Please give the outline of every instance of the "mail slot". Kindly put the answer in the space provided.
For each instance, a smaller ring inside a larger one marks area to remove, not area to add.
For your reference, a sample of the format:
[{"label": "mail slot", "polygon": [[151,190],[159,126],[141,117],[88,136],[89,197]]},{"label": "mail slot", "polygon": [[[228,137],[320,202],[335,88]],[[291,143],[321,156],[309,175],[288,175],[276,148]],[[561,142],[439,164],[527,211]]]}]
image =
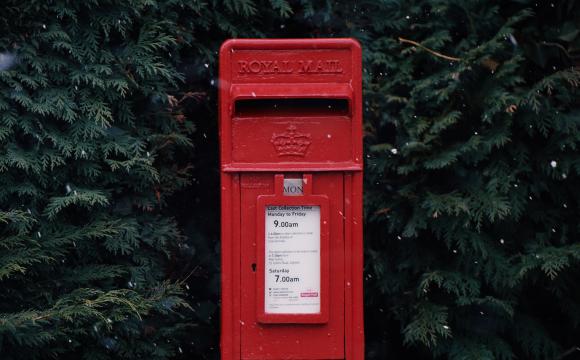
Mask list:
[{"label": "mail slot", "polygon": [[220,125],[221,207],[221,359],[364,359],[364,350],[362,277],[363,265],[362,240],[362,134],[361,49],[354,39],[332,39],[250,40],[238,39],[225,42],[220,51],[219,107]]}]

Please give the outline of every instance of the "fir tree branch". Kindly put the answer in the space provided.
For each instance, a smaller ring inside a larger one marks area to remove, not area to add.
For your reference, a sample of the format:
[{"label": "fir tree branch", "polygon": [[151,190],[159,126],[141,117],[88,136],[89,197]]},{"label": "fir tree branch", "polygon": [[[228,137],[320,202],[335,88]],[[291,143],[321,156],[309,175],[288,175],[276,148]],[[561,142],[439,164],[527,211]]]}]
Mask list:
[{"label": "fir tree branch", "polygon": [[453,57],[440,53],[412,40],[407,39],[400,37],[398,37],[399,42],[404,43],[410,44],[418,47],[421,48],[435,56],[451,61],[455,61],[457,62],[461,61],[461,58]]},{"label": "fir tree branch", "polygon": [[568,51],[565,47],[560,44],[556,42],[551,42],[543,41],[542,40],[541,45],[552,47],[556,47],[560,49],[566,56],[567,58],[571,58],[571,57]]},{"label": "fir tree branch", "polygon": [[557,359],[558,360],[564,359],[566,357],[574,353],[575,352],[580,352],[580,346],[576,346],[569,349],[560,355]]}]

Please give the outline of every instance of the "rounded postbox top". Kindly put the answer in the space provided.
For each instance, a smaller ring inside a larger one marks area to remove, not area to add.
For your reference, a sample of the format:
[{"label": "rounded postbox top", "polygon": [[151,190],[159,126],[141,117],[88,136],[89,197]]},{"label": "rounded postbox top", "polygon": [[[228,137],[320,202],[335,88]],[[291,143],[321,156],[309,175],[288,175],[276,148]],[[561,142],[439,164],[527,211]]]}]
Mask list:
[{"label": "rounded postbox top", "polygon": [[220,58],[226,52],[238,50],[286,50],[329,49],[357,49],[360,54],[361,46],[357,39],[351,38],[311,38],[307,39],[291,38],[289,39],[230,39],[225,41],[220,48]]},{"label": "rounded postbox top", "polygon": [[220,49],[220,71],[219,88],[221,155],[222,171],[270,171],[274,170],[297,171],[309,170],[322,171],[362,171],[362,124],[361,47],[355,39],[233,39],[225,42]]}]

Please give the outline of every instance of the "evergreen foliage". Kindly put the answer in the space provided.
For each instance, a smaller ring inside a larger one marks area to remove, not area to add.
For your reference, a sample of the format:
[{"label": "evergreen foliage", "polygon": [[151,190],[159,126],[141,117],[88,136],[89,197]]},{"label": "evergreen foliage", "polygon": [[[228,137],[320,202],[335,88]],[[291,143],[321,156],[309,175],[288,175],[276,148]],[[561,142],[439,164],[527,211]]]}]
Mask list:
[{"label": "evergreen foliage", "polygon": [[218,358],[219,225],[216,98],[217,49],[229,37],[357,37],[364,50],[365,141],[367,157],[365,193],[366,328],[367,358],[458,359],[572,359],[580,345],[579,236],[580,47],[580,5],[571,0],[555,2],[455,0],[366,0],[354,2],[259,0],[196,1],[112,0],[71,1],[6,0],[0,18],[0,293],[0,359],[123,359]]},{"label": "evergreen foliage", "polygon": [[[177,345],[167,342],[174,332],[185,331],[189,325],[183,319],[182,310],[191,307],[184,301],[181,284],[176,279],[168,282],[165,270],[170,253],[184,242],[184,236],[175,221],[163,209],[170,194],[189,183],[187,167],[174,161],[174,153],[192,146],[189,136],[193,129],[191,122],[177,121],[174,115],[179,108],[170,101],[171,91],[177,91],[181,77],[170,58],[177,45],[178,31],[175,24],[159,16],[144,2],[15,2],[3,5],[1,46],[5,56],[14,55],[16,64],[0,72],[0,121],[2,146],[0,152],[1,249],[0,266],[0,350],[2,359],[30,359],[61,358],[106,359],[111,357],[163,359],[177,352]],[[171,15],[170,8],[158,10]]]},{"label": "evergreen foliage", "polygon": [[[366,200],[368,274],[374,281],[367,288],[368,314],[387,314],[399,323],[405,347],[415,347],[414,357],[459,359],[562,359],[578,350],[580,294],[575,284],[580,272],[578,167],[580,134],[579,89],[580,82],[579,33],[580,6],[572,1],[550,2],[416,1],[370,3],[365,16],[366,81],[366,124],[368,149]],[[399,348],[397,337],[390,333],[391,340],[373,355],[380,359]]]}]

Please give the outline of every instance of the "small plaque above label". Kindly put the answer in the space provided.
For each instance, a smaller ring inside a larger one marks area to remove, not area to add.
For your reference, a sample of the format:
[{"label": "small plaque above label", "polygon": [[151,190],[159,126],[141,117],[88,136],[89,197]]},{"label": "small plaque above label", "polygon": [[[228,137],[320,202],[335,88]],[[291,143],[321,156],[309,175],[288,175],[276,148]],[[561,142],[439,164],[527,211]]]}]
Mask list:
[{"label": "small plaque above label", "polygon": [[265,272],[264,301],[266,314],[316,314],[321,312],[321,251],[320,206],[281,206],[265,206]]},{"label": "small plaque above label", "polygon": [[286,196],[296,196],[303,195],[303,180],[301,179],[289,179],[285,178],[284,181],[284,189],[283,194]]}]

